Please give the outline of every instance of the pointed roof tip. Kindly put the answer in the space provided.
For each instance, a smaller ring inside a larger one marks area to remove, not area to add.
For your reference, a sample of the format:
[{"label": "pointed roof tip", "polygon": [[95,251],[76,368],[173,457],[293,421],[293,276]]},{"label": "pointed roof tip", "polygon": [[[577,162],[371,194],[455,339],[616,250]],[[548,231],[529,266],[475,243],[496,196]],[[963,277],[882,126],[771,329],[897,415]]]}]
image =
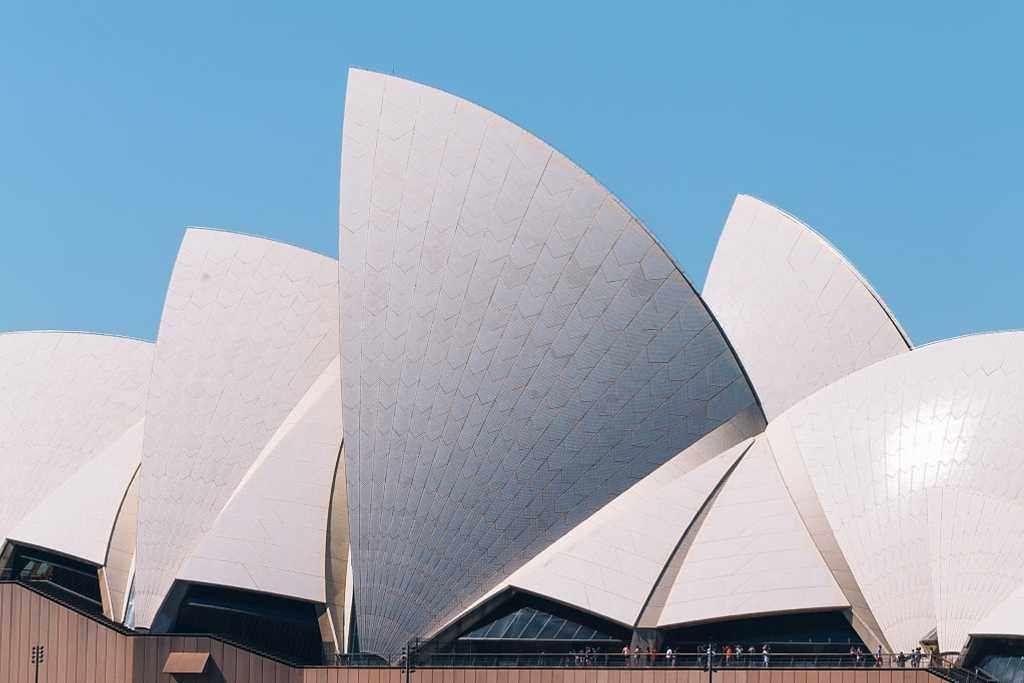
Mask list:
[{"label": "pointed roof tip", "polygon": [[[486,107],[434,86],[395,76],[381,76],[350,70],[352,77],[347,88],[342,149],[342,193],[341,224],[346,224],[346,215],[361,221],[351,207],[368,205],[371,192],[368,185],[348,178],[375,178],[387,171],[376,168],[374,160],[365,155],[354,153],[345,127],[352,126],[366,137],[357,141],[360,145],[382,137],[380,121],[401,110],[403,126],[409,121],[415,121],[417,138],[448,135],[451,126],[462,122],[454,116],[470,116],[489,126],[501,127],[503,135],[507,124],[509,136],[521,136],[522,145],[530,145],[530,151],[565,166],[567,175],[572,177],[568,187],[579,188],[595,201],[606,202],[616,215],[616,221],[595,221],[586,228],[596,235],[618,240],[618,233],[630,230],[629,240],[644,248],[643,259],[649,257],[673,280],[671,287],[685,287],[693,296],[673,296],[669,305],[685,311],[684,315],[706,316],[709,340],[718,355],[731,357],[739,364],[704,303],[678,263],[633,211],[580,165],[527,128]],[[396,572],[389,570],[380,574],[378,588],[357,600],[361,604],[372,604],[377,612],[368,630],[360,629],[360,643],[370,648],[390,648],[399,640],[402,632],[413,634],[435,627],[447,612],[487,591],[504,562],[520,564],[535,553],[529,534],[520,535],[515,544],[506,544],[495,552],[499,560],[485,566],[473,558],[452,558],[434,568],[424,584],[439,587],[450,586],[448,595],[433,597],[413,610],[400,612],[385,591],[389,581],[398,581]],[[463,194],[420,174],[409,174],[390,179],[386,182],[404,195],[410,192],[439,194],[458,207],[467,202]],[[757,401],[748,381],[739,373],[729,381],[743,387],[727,400],[752,405]],[[544,524],[571,527],[579,521],[583,512],[573,509]],[[359,314],[357,309],[364,306],[357,296],[343,299],[343,315]],[[355,363],[342,378],[355,387],[360,381],[360,367]],[[672,440],[682,451],[696,435],[679,433]],[[600,492],[608,497],[629,484],[614,481]],[[597,264],[618,258],[610,248],[596,259]],[[594,296],[593,291],[575,290],[571,295],[582,300]],[[445,315],[444,311],[427,301],[429,315]],[[598,428],[610,431],[619,428],[610,418]],[[346,456],[350,460],[368,456],[349,449]],[[342,254],[347,252],[344,230],[340,238]],[[389,235],[393,227],[381,225],[377,230]],[[374,513],[367,507],[365,517],[373,524]],[[528,208],[531,201],[530,194],[524,191],[523,201]],[[412,104],[412,94],[422,97],[419,105]],[[357,287],[366,287],[366,278],[358,278]],[[452,103],[465,103],[469,108],[451,107]],[[354,560],[356,574],[365,570]],[[367,542],[353,536],[353,545]],[[471,510],[459,510],[455,515],[471,514]],[[471,158],[481,153],[478,148],[466,157]],[[373,506],[391,504],[386,501],[372,502]],[[543,177],[543,168],[536,168],[537,177]],[[529,530],[531,534],[538,534],[546,528]],[[462,572],[463,580],[448,572]],[[525,457],[517,452],[507,457]],[[352,168],[357,169],[352,177],[348,175]],[[494,137],[495,150],[500,142]],[[408,363],[421,362],[418,357]],[[613,287],[619,289],[618,279]]]},{"label": "pointed roof tip", "polygon": [[777,211],[791,218],[805,227],[809,227],[803,221],[776,205],[755,195],[744,193],[737,193],[735,200],[737,203],[742,200]]},{"label": "pointed roof tip", "polygon": [[436,89],[456,97],[458,96],[431,85],[424,83],[398,75],[398,74],[352,66],[347,69],[347,78],[351,79],[353,75],[360,76],[364,76],[376,78],[381,78],[392,79],[409,82],[418,86]]},{"label": "pointed roof tip", "polygon": [[[763,207],[776,212],[804,231],[836,256],[862,284],[875,300],[890,320],[906,344],[909,350],[915,348],[913,341],[892,310],[868,279],[842,251],[820,232],[793,214],[759,197],[743,193],[738,193],[734,201],[733,208],[742,201],[747,201],[759,207]],[[725,225],[729,225],[728,216]]]},{"label": "pointed roof tip", "polygon": [[505,122],[514,128],[532,137],[553,153],[565,160],[575,169],[588,178],[613,201],[619,205],[664,254],[695,293],[697,290],[681,263],[636,211],[632,208],[591,173],[581,164],[529,128],[516,122],[502,114],[473,100],[439,86],[393,74],[376,71],[349,65],[348,74],[358,73],[400,81],[418,88],[424,88],[459,102],[465,103]]}]

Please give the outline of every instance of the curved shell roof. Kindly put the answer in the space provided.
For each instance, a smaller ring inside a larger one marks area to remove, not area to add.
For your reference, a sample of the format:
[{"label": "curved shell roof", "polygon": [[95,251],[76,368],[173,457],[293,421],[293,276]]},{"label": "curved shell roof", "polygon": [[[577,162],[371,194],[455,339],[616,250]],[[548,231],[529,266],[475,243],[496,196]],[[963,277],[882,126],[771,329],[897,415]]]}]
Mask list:
[{"label": "curved shell roof", "polygon": [[717,246],[702,294],[742,362],[769,421],[796,402],[846,374],[912,348],[908,338],[882,300],[853,266],[819,234],[788,214],[753,197],[737,196]]},{"label": "curved shell roof", "polygon": [[815,545],[788,492],[767,440],[761,437],[756,439],[726,480],[702,523],[695,529],[680,570],[672,585],[658,623],[664,626],[795,611],[831,610],[847,608],[849,604]]},{"label": "curved shell roof", "polygon": [[502,118],[450,94],[397,78],[353,69],[349,75],[342,148],[340,261],[264,239],[189,228],[170,281],[157,344],[97,335],[52,332],[0,334],[0,538],[47,548],[110,568],[117,594],[104,605],[119,616],[135,553],[135,624],[169,626],[174,581],[216,584],[326,604],[336,631],[354,615],[362,651],[393,654],[409,637],[448,633],[478,617],[467,613],[507,589],[523,590],[641,629],[802,610],[847,610],[866,644],[907,651],[935,630],[942,651],[961,650],[969,636],[1024,636],[1024,473],[1018,453],[1024,434],[1024,332],[967,336],[915,349],[876,291],[827,241],[796,219],[751,197],[738,196],[716,251],[702,300],[651,234],[605,188],[551,147]]},{"label": "curved shell roof", "polygon": [[1018,637],[1024,635],[1024,583],[1004,599],[997,603],[989,613],[970,628],[970,636],[993,637]]},{"label": "curved shell roof", "polygon": [[673,262],[632,214],[596,181],[539,139],[484,109],[446,93],[393,77],[353,69],[349,74],[343,133],[340,236],[343,398],[356,609],[361,644],[367,651],[392,652],[409,638],[434,628],[616,495],[755,401],[737,362],[699,297]]},{"label": "curved shell roof", "polygon": [[36,502],[35,506],[9,534],[9,539],[54,550],[98,565],[104,565],[115,520],[129,485],[141,461],[144,420],[139,420],[108,447],[83,464],[44,498]]},{"label": "curved shell roof", "polygon": [[774,449],[789,449],[803,461],[834,536],[886,638],[895,650],[907,650],[936,628],[941,651],[960,651],[975,624],[1024,582],[1024,468],[1020,468],[1019,445],[1024,439],[1024,332],[972,336],[929,345],[883,361],[840,379],[798,404],[769,426],[767,433]]},{"label": "curved shell roof", "polygon": [[749,436],[763,429],[763,421],[747,411],[701,439],[621,494],[532,559],[500,584],[499,588],[512,587],[543,595],[630,626],[637,623],[679,541],[723,478],[750,444]]},{"label": "curved shell roof", "polygon": [[[135,586],[137,626],[149,627],[184,562],[214,525],[234,491],[293,410],[338,354],[337,264],[333,259],[269,240],[216,231],[189,229],[185,234],[169,286],[160,327],[147,406],[139,500],[138,553]],[[237,544],[239,564],[260,563],[259,544]],[[210,580],[229,580],[227,572],[212,572]],[[291,558],[276,559],[285,565]]]},{"label": "curved shell roof", "polygon": [[0,481],[4,482],[0,502],[0,540],[11,539],[56,550],[102,565],[114,518],[128,482],[140,458],[141,427],[153,354],[153,344],[139,340],[82,333],[50,332],[0,334]]},{"label": "curved shell roof", "polygon": [[189,554],[177,578],[206,583],[212,583],[321,602],[325,602],[325,583],[327,526],[333,478],[341,444],[340,411],[340,361],[336,358],[324,371],[293,409],[250,467],[208,531]]}]

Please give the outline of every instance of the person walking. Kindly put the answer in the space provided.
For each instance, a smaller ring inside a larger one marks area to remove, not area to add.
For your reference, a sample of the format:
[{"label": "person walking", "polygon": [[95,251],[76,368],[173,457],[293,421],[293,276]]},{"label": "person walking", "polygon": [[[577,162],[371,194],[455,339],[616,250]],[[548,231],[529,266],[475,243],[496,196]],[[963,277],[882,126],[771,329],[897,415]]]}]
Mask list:
[{"label": "person walking", "polygon": [[629,666],[630,662],[630,658],[631,652],[628,644],[623,647],[622,651],[623,659],[623,666]]},{"label": "person walking", "polygon": [[763,665],[764,669],[769,667],[770,659],[770,651],[769,644],[765,643],[762,648]]},{"label": "person walking", "polygon": [[882,666],[883,653],[881,644],[878,644],[876,651],[875,658],[875,662],[876,668],[881,668]]}]

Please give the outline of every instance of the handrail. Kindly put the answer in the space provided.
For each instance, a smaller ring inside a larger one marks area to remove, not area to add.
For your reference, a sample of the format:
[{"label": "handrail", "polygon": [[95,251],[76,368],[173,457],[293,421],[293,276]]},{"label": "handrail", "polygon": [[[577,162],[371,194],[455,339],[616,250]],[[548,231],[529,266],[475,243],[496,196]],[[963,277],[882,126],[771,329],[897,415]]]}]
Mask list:
[{"label": "handrail", "polygon": [[944,668],[930,667],[929,671],[935,675],[951,683],[990,683],[996,679],[979,667],[975,667],[975,672],[965,668],[959,667]]},{"label": "handrail", "polygon": [[[708,658],[706,650],[640,652],[625,654],[581,650],[576,652],[556,653],[533,652],[529,653],[479,652],[465,653],[434,653],[417,657],[414,666],[426,668],[495,668],[520,667],[571,668],[578,667],[647,669],[651,668],[706,669]],[[879,657],[865,652],[780,652],[771,650],[766,654],[760,649],[731,655],[717,650],[711,654],[712,667],[716,669],[793,668],[865,669],[880,668],[897,670],[907,668],[921,669],[934,668],[946,669],[954,666],[952,661],[922,653],[917,657],[883,654]]]}]

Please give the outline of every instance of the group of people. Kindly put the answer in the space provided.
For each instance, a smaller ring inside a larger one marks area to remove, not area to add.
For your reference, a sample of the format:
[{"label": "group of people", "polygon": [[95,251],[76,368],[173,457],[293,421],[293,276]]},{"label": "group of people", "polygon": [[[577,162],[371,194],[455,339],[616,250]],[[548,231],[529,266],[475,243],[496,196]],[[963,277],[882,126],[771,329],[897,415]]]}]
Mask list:
[{"label": "group of people", "polygon": [[570,651],[570,655],[573,659],[574,666],[591,666],[602,663],[598,661],[599,651],[588,646],[581,650],[577,651]]},{"label": "group of people", "polygon": [[[717,655],[721,654],[720,665],[727,667],[732,666],[749,666],[757,662],[758,653],[753,646],[748,646],[745,650],[742,645],[731,645],[727,644],[720,653],[715,651],[713,645],[708,645],[704,650],[704,660],[700,665],[705,666]],[[771,654],[770,644],[764,643],[760,651],[760,662],[763,667],[769,667]]]},{"label": "group of people", "polygon": [[[643,666],[648,665],[652,666],[656,665],[659,653],[649,646],[645,648],[640,646],[632,648],[627,644],[622,651],[624,664],[631,666]],[[670,647],[664,654],[665,660],[668,661],[671,655],[673,663],[675,658]]]},{"label": "group of people", "polygon": [[[709,662],[715,667],[751,668],[755,666],[767,668],[772,664],[772,647],[765,642],[758,650],[754,646],[732,645],[719,646],[711,645],[699,645],[696,650],[678,651],[669,646],[661,653],[650,646],[622,646],[620,663],[626,667],[682,666],[707,668]],[[781,662],[783,666],[792,665],[794,656],[820,658],[831,666],[884,667],[888,662],[889,666],[918,668],[927,665],[929,654],[918,647],[908,654],[901,652],[895,655],[885,655],[880,645],[874,653],[859,646],[851,646],[848,659],[842,654],[801,655],[783,654]],[[606,666],[614,663],[616,657],[587,646],[579,651],[570,651],[568,661],[577,666]]]},{"label": "group of people", "polygon": [[[770,647],[767,643],[762,645],[760,653],[756,652],[754,646],[748,646],[745,650],[742,645],[726,645],[722,652],[716,651],[712,645],[698,648],[697,652],[700,666],[706,666],[709,661],[721,666],[748,666],[755,661],[759,654],[763,666],[768,667],[770,662],[771,652]],[[673,667],[677,665],[677,660],[681,655],[675,651],[669,645],[663,653],[656,652],[653,647],[636,646],[632,648],[626,644],[622,650],[622,661],[627,666],[657,666],[660,657],[665,666]],[[722,659],[714,659],[720,655]]]},{"label": "group of people", "polygon": [[[677,666],[677,661],[684,666],[694,664],[694,654],[697,666],[706,667],[710,661],[717,667],[750,667],[755,665],[767,668],[771,665],[772,655],[770,644],[764,643],[758,651],[754,646],[728,645],[721,647],[710,645],[699,646],[696,651],[678,652],[670,646],[663,652],[658,652],[651,646],[630,647],[627,643],[622,649],[622,663],[626,666]],[[884,667],[887,658],[880,645],[874,653],[859,646],[852,646],[849,651],[850,658],[846,666],[853,665],[857,667]],[[919,646],[908,655],[902,652],[889,658],[890,666],[919,668],[927,655]],[[576,653],[576,665],[586,665],[596,663],[597,650],[591,651]],[[688,661],[683,661],[684,653]]]},{"label": "group of people", "polygon": [[851,647],[849,653],[854,664],[858,667],[866,665],[872,665],[876,667],[882,667],[884,657],[881,645],[879,645],[873,658],[859,646]]},{"label": "group of people", "polygon": [[916,668],[920,667],[922,660],[926,656],[921,647],[917,647],[908,655],[901,651],[896,655],[895,660],[896,666],[902,668],[906,667],[909,662],[910,668]]},{"label": "group of people", "polygon": [[[884,662],[885,658],[881,645],[879,644],[873,658],[864,652],[860,646],[851,647],[850,654],[856,666],[872,665],[876,667],[882,667]],[[921,647],[917,647],[908,655],[901,651],[892,657],[891,662],[902,669],[908,665],[913,668],[919,668],[923,659],[928,655],[924,653]]]}]

